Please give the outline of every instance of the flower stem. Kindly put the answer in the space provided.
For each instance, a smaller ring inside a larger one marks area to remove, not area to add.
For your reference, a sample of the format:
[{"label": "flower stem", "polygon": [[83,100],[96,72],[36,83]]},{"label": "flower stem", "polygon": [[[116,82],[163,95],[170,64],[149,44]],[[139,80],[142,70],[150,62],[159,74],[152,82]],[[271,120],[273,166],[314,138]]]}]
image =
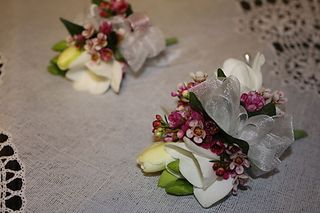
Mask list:
[{"label": "flower stem", "polygon": [[169,37],[171,38],[166,38],[165,40],[166,46],[170,46],[178,43],[178,39],[175,37]]}]

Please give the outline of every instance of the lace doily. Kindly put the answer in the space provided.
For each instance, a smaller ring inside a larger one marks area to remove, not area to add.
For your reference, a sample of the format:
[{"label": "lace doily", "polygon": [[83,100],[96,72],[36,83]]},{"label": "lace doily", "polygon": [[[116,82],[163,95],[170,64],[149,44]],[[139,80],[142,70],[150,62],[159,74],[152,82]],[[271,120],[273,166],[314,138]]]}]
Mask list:
[{"label": "lace doily", "polygon": [[25,176],[24,167],[21,161],[18,156],[16,147],[11,143],[11,136],[8,134],[0,130],[0,212],[6,213],[13,212],[23,212],[26,204],[25,195]]},{"label": "lace doily", "polygon": [[285,83],[289,83],[298,87],[299,89],[313,91],[320,94],[320,0],[307,0],[303,1],[299,0],[237,0],[244,13],[243,17],[239,19],[239,31],[245,33],[250,33],[258,36],[261,41],[265,42],[271,46],[276,55],[275,60],[270,62],[274,68],[274,74],[278,75]]},{"label": "lace doily", "polygon": [[1,85],[2,81],[5,71],[3,70],[5,70],[6,60],[4,56],[2,56],[4,55],[0,53],[0,83]]}]

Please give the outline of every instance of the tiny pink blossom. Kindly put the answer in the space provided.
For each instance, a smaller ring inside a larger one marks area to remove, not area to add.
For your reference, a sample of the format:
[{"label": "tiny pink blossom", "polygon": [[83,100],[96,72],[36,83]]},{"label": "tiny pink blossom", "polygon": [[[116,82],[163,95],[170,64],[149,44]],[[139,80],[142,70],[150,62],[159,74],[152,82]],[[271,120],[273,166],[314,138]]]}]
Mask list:
[{"label": "tiny pink blossom", "polygon": [[111,10],[115,11],[119,14],[124,14],[128,8],[129,6],[128,2],[125,0],[111,0]]},{"label": "tiny pink blossom", "polygon": [[263,108],[263,107],[266,103],[264,98],[259,93],[254,91],[250,91],[250,92],[241,94],[241,97],[240,101],[241,101],[245,108],[248,112],[252,112],[257,111]]},{"label": "tiny pink blossom", "polygon": [[218,155],[221,155],[225,150],[226,146],[223,142],[222,140],[217,139],[215,140],[214,140],[211,147],[210,148],[212,152]]},{"label": "tiny pink blossom", "polygon": [[198,144],[202,143],[206,135],[206,133],[204,129],[203,128],[203,123],[201,121],[195,120],[193,120],[189,122],[190,130],[189,128],[186,132],[186,136],[191,139],[193,139],[194,142]]},{"label": "tiny pink blossom", "polygon": [[112,50],[111,50],[108,48],[103,48],[99,51],[101,59],[106,62],[108,62],[112,60],[113,54]]},{"label": "tiny pink blossom", "polygon": [[83,36],[87,39],[88,39],[94,34],[95,30],[95,29],[94,25],[93,25],[89,23],[88,23],[84,25],[84,29],[86,29],[82,31],[82,36]]},{"label": "tiny pink blossom", "polygon": [[240,175],[244,173],[244,167],[247,168],[249,168],[250,164],[248,160],[247,159],[246,155],[240,152],[238,152],[230,157],[232,161],[229,166],[230,169],[235,171],[237,175]]},{"label": "tiny pink blossom", "polygon": [[177,133],[177,137],[180,139],[182,139],[184,137],[185,133],[183,130],[179,130]]},{"label": "tiny pink blossom", "polygon": [[91,54],[95,54],[96,52],[95,48],[94,47],[94,43],[92,39],[88,39],[90,40],[86,40],[86,44],[84,45],[84,49],[90,53]]},{"label": "tiny pink blossom", "polygon": [[69,35],[68,35],[66,39],[67,43],[70,45],[74,43],[74,39],[73,36]]},{"label": "tiny pink blossom", "polygon": [[258,93],[259,93],[266,99],[264,100],[268,100],[272,98],[273,94],[272,95],[272,90],[269,88],[261,87],[263,88],[259,89]]},{"label": "tiny pink blossom", "polygon": [[175,128],[173,129],[180,127],[185,121],[182,116],[180,112],[178,111],[173,111],[168,117],[169,122],[169,126],[172,128]]},{"label": "tiny pink blossom", "polygon": [[282,91],[275,90],[277,91],[274,91],[272,99],[273,102],[277,104],[283,104],[287,103],[288,99],[286,97],[285,99],[284,92]]},{"label": "tiny pink blossom", "polygon": [[100,24],[99,30],[100,32],[107,35],[111,33],[112,29],[112,24],[108,22],[104,21]]},{"label": "tiny pink blossom", "polygon": [[106,35],[102,33],[98,33],[97,37],[93,39],[92,39],[95,50],[98,51],[107,46],[108,42],[107,44],[107,37]]}]

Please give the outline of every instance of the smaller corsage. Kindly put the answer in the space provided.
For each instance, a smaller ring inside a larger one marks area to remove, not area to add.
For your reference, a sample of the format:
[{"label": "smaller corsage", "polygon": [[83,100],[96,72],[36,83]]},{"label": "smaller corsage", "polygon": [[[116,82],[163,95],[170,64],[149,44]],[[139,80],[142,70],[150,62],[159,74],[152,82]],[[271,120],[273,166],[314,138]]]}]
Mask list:
[{"label": "smaller corsage", "polygon": [[170,94],[178,99],[176,108],[168,115],[162,116],[158,114],[152,124],[155,143],[146,149],[139,156],[137,161],[144,173],[155,172],[162,172],[157,185],[165,190],[168,194],[181,196],[193,194],[203,207],[207,208],[230,194],[237,194],[239,189],[244,190],[248,188],[248,181],[253,177],[258,177],[275,169],[280,163],[280,156],[296,139],[305,137],[306,133],[302,130],[293,130],[292,123],[292,117],[284,112],[287,101],[283,92],[262,87],[262,77],[260,68],[265,62],[264,56],[258,52],[251,66],[241,61],[234,59],[229,59],[224,62],[223,69],[218,69],[214,76],[210,77],[202,72],[191,73],[193,81],[186,83],[179,84],[177,90]]},{"label": "smaller corsage", "polygon": [[90,15],[84,25],[79,25],[62,18],[60,19],[70,34],[66,39],[55,44],[52,49],[60,54],[51,60],[48,69],[50,73],[64,77],[72,82],[75,89],[82,91],[88,91],[93,94],[103,94],[111,87],[115,93],[119,93],[122,80],[127,69],[136,72],[140,70],[148,58],[152,58],[164,51],[166,46],[174,44],[178,41],[176,38],[165,39],[161,30],[155,26],[152,25],[150,19],[145,14],[133,12],[131,5],[125,0],[93,0],[90,10]]}]

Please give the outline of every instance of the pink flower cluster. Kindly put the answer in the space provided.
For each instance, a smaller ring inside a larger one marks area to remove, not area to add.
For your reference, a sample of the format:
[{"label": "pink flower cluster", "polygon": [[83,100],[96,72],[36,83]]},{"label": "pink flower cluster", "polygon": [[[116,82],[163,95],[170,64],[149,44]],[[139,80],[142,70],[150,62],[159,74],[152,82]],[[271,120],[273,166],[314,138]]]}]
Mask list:
[{"label": "pink flower cluster", "polygon": [[180,101],[184,102],[188,102],[189,93],[189,89],[193,87],[196,83],[195,82],[192,82],[188,83],[182,83],[178,84],[177,89],[177,91],[171,92],[171,96],[173,97],[177,97],[181,100]]},{"label": "pink flower cluster", "polygon": [[267,104],[272,102],[276,105],[282,105],[286,103],[287,102],[287,98],[285,98],[284,93],[285,92],[279,91],[277,90],[273,92],[271,89],[267,88],[261,88],[258,92],[254,91],[246,92],[248,93],[242,93],[241,96],[240,101],[241,103],[245,108],[248,112],[255,112],[260,110]]},{"label": "pink flower cluster", "polygon": [[[220,157],[220,160],[214,162],[212,165],[213,172],[218,176],[224,179],[234,178],[234,193],[238,187],[244,187],[247,177],[244,173],[246,168],[249,168],[250,164],[246,155],[243,153],[241,148],[236,144],[231,144],[225,140],[224,134],[213,120],[202,112],[193,109],[189,101],[190,88],[195,86],[206,80],[207,75],[200,72],[198,73],[191,75],[193,82],[179,84],[177,91],[171,93],[172,96],[179,99],[176,109],[168,115],[168,118],[157,115],[155,121],[153,121],[153,132],[156,141],[172,142],[183,141],[183,138],[188,138],[198,146],[208,150]],[[263,96],[256,92],[249,92],[241,96],[241,100],[246,107],[251,110],[260,110],[265,104],[265,100]]]},{"label": "pink flower cluster", "polygon": [[81,34],[75,35],[71,37],[68,37],[67,40],[69,44],[73,44],[79,48],[83,48],[90,54],[93,61],[97,61],[101,60],[107,62],[109,62],[113,57],[113,53],[111,49],[107,47],[108,43],[107,39],[109,34],[112,32],[112,27],[111,23],[105,21],[100,24],[98,32],[92,24],[88,24],[84,25],[84,29]]},{"label": "pink flower cluster", "polygon": [[265,98],[266,103],[272,102],[276,104],[283,104],[287,103],[288,99],[285,96],[283,91],[277,91],[279,90],[272,91],[271,89],[262,87],[258,92]]},{"label": "pink flower cluster", "polygon": [[[234,144],[232,145],[228,145],[224,144],[222,148],[223,151],[219,153],[219,156],[224,156],[222,160],[213,163],[213,171],[214,169],[216,175],[223,178],[224,179],[229,179],[230,177],[234,178],[234,182],[233,193],[237,192],[238,187],[245,187],[245,185],[248,179],[248,176],[244,174],[245,170],[245,169],[250,167],[250,163],[247,157],[241,150],[238,146]],[[221,142],[219,146],[222,146]]]},{"label": "pink flower cluster", "polygon": [[261,109],[265,106],[266,103],[264,97],[260,94],[259,93],[254,91],[250,91],[250,92],[242,94],[240,100],[243,105],[248,112],[253,112],[257,111]]},{"label": "pink flower cluster", "polygon": [[99,13],[101,17],[107,18],[112,16],[119,15],[125,16],[127,11],[129,7],[129,3],[125,0],[110,0],[108,1],[102,1],[99,5]]}]

